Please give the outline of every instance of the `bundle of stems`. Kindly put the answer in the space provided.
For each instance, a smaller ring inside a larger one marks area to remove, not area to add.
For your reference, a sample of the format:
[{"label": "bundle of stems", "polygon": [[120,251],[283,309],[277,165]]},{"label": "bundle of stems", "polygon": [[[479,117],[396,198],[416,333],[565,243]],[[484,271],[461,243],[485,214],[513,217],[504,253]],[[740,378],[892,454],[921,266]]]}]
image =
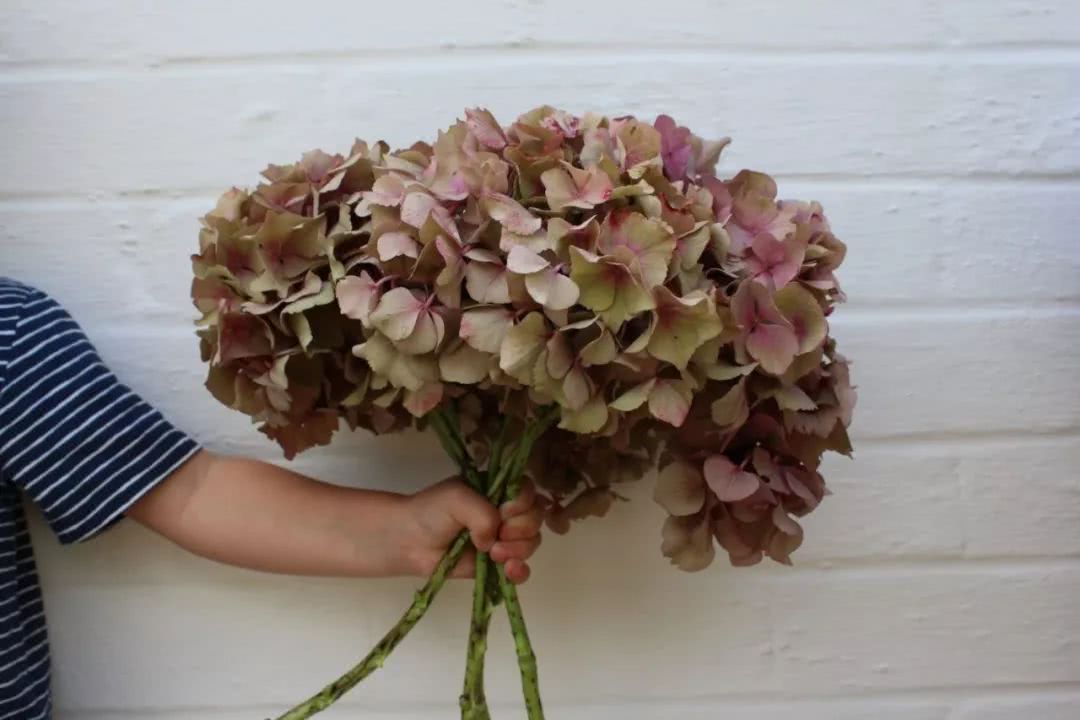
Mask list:
[{"label": "bundle of stems", "polygon": [[[539,687],[537,664],[516,587],[486,553],[477,550],[473,595],[463,688],[459,701],[462,720],[491,720],[484,688],[484,669],[490,623],[496,606],[505,606],[514,641],[527,716],[531,720],[543,720],[544,715]],[[466,482],[498,506],[518,495],[526,464],[535,442],[557,418],[557,409],[548,409],[527,423],[515,442],[510,440],[511,421],[504,421],[484,470],[478,468],[468,453],[453,406],[434,411],[431,415],[431,424],[445,450],[458,466]],[[426,613],[452,571],[471,544],[468,533],[463,530],[451,544],[423,587],[415,595],[413,602],[398,621],[360,662],[311,697],[279,716],[276,720],[304,720],[326,709],[385,663],[388,657]]]}]

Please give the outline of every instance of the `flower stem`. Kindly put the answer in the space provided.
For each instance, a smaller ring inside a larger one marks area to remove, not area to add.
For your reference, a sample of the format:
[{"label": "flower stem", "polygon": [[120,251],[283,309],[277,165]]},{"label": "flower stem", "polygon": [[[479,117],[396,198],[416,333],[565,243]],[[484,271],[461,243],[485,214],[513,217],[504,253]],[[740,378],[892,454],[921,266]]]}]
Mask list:
[{"label": "flower stem", "polygon": [[[483,688],[484,656],[486,652],[488,631],[493,610],[493,602],[501,599],[505,602],[514,638],[526,707],[529,720],[544,720],[539,688],[537,663],[527,631],[523,613],[515,586],[507,578],[503,569],[495,566],[486,554],[478,554],[464,688],[460,700],[462,720],[489,720],[490,716]],[[498,504],[517,495],[524,469],[536,439],[545,431],[552,421],[550,413],[526,428],[520,441],[507,456],[503,454],[508,423],[504,423],[494,446],[488,473],[505,481],[507,490],[505,496],[494,500]],[[488,578],[492,570],[496,572],[490,583],[495,588],[497,595],[488,588]]]},{"label": "flower stem", "polygon": [[[423,616],[470,544],[468,532],[463,530],[454,540],[422,588],[415,594],[413,602],[400,619],[359,663],[317,693],[276,718],[275,720],[305,720],[328,708],[370,674],[384,665],[388,657]],[[514,482],[523,469],[534,442],[557,418],[554,410],[549,410],[527,426],[511,455],[513,462],[502,462],[488,482],[486,495],[491,502],[499,504],[513,472]],[[482,476],[472,464],[460,435],[446,414],[434,414],[432,425],[448,453],[462,469],[469,484],[482,482]]]},{"label": "flower stem", "polygon": [[304,720],[328,708],[348,691],[377,669],[381,668],[390,654],[425,614],[432,601],[444,584],[448,575],[469,545],[468,533],[461,533],[452,544],[422,589],[417,592],[411,605],[401,618],[375,646],[361,662],[316,694],[278,717],[277,720]]},{"label": "flower stem", "polygon": [[[528,720],[545,720],[539,688],[538,669],[536,657],[528,633],[522,608],[516,587],[507,577],[503,568],[497,567],[498,585],[507,613],[515,646]],[[513,499],[520,490],[520,481],[531,449],[531,445],[514,458],[515,465],[507,485],[507,499]]]},{"label": "flower stem", "polygon": [[488,590],[488,583],[493,564],[487,553],[477,553],[476,572],[474,584],[472,612],[468,642],[466,667],[463,690],[459,700],[462,720],[491,720],[484,688],[484,674],[485,658],[488,642],[488,632],[493,611]]},{"label": "flower stem", "polygon": [[514,641],[528,720],[544,720],[544,715],[539,686],[537,660],[528,633],[521,604],[515,587],[506,576],[503,568],[498,568],[498,580]]}]

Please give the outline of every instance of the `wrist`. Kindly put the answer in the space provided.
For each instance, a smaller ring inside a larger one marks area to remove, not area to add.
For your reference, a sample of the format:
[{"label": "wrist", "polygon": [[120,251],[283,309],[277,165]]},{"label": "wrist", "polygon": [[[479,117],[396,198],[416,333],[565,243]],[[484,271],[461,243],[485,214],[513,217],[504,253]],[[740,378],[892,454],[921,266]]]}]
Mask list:
[{"label": "wrist", "polygon": [[360,552],[367,555],[367,565],[376,565],[379,569],[376,574],[389,577],[420,576],[425,574],[423,566],[423,543],[424,531],[414,510],[411,496],[388,492],[379,494],[377,514],[379,518],[378,529],[374,534],[374,542],[366,550],[361,546]]}]

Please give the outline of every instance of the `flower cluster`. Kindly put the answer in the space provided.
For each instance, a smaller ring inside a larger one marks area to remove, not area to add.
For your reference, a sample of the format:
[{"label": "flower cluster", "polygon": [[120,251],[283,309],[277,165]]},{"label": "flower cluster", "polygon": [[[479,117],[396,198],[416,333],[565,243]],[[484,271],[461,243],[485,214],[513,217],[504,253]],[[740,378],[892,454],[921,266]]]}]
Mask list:
[{"label": "flower cluster", "polygon": [[289,455],[328,441],[341,423],[383,434],[423,424],[432,410],[452,404],[466,434],[470,452],[481,465],[503,418],[525,420],[541,406],[559,405],[559,425],[538,441],[527,470],[550,499],[548,524],[558,532],[587,515],[602,515],[617,497],[615,486],[659,466],[655,499],[670,515],[663,529],[663,552],[683,570],[708,566],[717,541],[740,566],[768,557],[785,563],[803,537],[795,518],[813,510],[827,492],[818,466],[824,451],[851,452],[846,431],[855,399],[846,363],[828,334],[827,316],[843,296],[834,275],[846,252],[816,203],[779,200],[772,177],[748,170],[722,181],[714,170],[725,141],[705,142],[664,115],[651,124],[632,117],[575,116],[545,105],[502,127],[487,110],[473,109],[434,140],[392,152],[385,143],[356,142],[347,156],[311,151],[293,165],[268,167],[255,191],[229,190],[203,219],[191,297],[202,314],[200,335],[210,391],[223,403],[247,414]]}]

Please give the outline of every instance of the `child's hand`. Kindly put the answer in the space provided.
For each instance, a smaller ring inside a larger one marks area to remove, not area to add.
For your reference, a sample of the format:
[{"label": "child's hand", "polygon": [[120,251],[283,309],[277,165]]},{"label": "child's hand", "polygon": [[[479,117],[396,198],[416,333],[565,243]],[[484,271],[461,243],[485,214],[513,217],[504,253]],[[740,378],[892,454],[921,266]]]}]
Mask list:
[{"label": "child's hand", "polygon": [[[416,574],[426,576],[434,569],[449,545],[462,529],[468,529],[475,546],[488,553],[495,562],[504,565],[507,577],[516,584],[524,583],[531,573],[527,562],[541,543],[542,514],[533,485],[525,482],[517,498],[497,509],[484,498],[455,478],[440,483],[406,499],[405,503],[407,519],[403,544],[410,558],[409,563]],[[475,571],[475,554],[471,550],[461,560],[453,573],[453,577],[471,577]]]}]

